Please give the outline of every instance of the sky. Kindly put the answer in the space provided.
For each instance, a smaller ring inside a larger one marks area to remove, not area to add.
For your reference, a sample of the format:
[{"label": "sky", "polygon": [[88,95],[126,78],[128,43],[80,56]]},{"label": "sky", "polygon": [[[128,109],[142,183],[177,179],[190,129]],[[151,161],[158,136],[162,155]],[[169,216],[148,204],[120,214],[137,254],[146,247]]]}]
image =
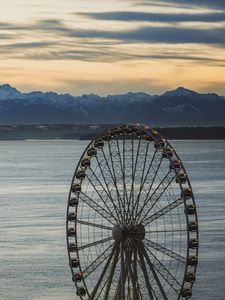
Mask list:
[{"label": "sky", "polygon": [[157,94],[183,86],[201,92],[215,92],[221,95],[225,95],[225,0],[219,0],[106,0],[41,0],[0,0],[0,84],[8,83],[21,91],[25,92],[33,90],[52,91],[77,95],[93,93],[103,95],[140,91],[152,94]]}]

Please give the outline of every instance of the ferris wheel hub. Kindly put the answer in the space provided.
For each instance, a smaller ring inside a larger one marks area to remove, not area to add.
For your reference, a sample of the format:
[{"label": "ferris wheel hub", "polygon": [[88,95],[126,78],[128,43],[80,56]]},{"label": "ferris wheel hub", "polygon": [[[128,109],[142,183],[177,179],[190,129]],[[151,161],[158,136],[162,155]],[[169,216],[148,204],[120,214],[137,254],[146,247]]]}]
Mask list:
[{"label": "ferris wheel hub", "polygon": [[115,224],[112,230],[112,233],[113,239],[117,242],[121,241],[123,239],[124,233],[123,235],[123,230],[120,226],[116,224],[116,226]]},{"label": "ferris wheel hub", "polygon": [[112,233],[113,239],[117,242],[121,242],[119,241],[124,240],[127,238],[132,238],[136,240],[143,240],[145,237],[145,230],[144,225],[140,223],[140,224],[133,226],[129,227],[125,227],[123,228],[119,225],[118,224],[114,225],[113,230],[112,228]]}]

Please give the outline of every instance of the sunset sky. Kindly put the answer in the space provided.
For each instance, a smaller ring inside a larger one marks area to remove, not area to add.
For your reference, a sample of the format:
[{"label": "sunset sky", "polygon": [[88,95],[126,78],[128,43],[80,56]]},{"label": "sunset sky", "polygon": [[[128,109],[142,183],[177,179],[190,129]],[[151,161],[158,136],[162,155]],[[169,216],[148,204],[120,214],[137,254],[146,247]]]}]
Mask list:
[{"label": "sunset sky", "polygon": [[57,92],[78,95],[85,93],[95,93],[101,95],[123,93],[130,91],[143,91],[151,94],[155,94],[182,86],[201,92],[215,92],[221,95],[225,95],[225,0],[171,0],[145,0],[65,0],[10,0],[6,1],[0,0],[1,4],[0,17],[0,84],[8,83],[22,91],[40,90],[45,91],[53,90]]}]

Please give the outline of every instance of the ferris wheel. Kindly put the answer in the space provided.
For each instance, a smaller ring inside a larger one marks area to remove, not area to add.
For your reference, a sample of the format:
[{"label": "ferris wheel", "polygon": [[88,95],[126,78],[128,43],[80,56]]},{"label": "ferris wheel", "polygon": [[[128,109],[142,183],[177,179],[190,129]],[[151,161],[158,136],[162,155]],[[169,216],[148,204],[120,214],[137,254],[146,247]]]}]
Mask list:
[{"label": "ferris wheel", "polygon": [[107,299],[117,300],[122,299],[139,300],[146,299],[189,299],[192,295],[192,286],[196,279],[196,272],[198,257],[198,227],[196,207],[192,190],[188,176],[180,159],[171,144],[156,131],[148,126],[136,124],[126,124],[112,127],[101,133],[90,142],[79,161],[75,171],[70,190],[67,209],[67,246],[72,277],[76,288],[76,293],[82,300]]}]

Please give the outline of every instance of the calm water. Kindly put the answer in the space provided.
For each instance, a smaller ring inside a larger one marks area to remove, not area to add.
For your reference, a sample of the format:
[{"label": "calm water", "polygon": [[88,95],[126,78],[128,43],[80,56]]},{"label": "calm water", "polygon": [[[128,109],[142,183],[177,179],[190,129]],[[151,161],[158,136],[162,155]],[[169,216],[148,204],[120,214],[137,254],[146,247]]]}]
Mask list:
[{"label": "calm water", "polygon": [[[65,217],[67,197],[71,180],[75,166],[85,146],[89,142],[79,141],[0,141],[0,148],[0,283],[0,299],[12,299],[37,300],[50,299],[59,300],[76,299],[68,263],[65,236]],[[172,141],[188,172],[197,200],[200,229],[200,260],[198,270],[198,278],[193,290],[193,300],[225,299],[225,141]]]}]

